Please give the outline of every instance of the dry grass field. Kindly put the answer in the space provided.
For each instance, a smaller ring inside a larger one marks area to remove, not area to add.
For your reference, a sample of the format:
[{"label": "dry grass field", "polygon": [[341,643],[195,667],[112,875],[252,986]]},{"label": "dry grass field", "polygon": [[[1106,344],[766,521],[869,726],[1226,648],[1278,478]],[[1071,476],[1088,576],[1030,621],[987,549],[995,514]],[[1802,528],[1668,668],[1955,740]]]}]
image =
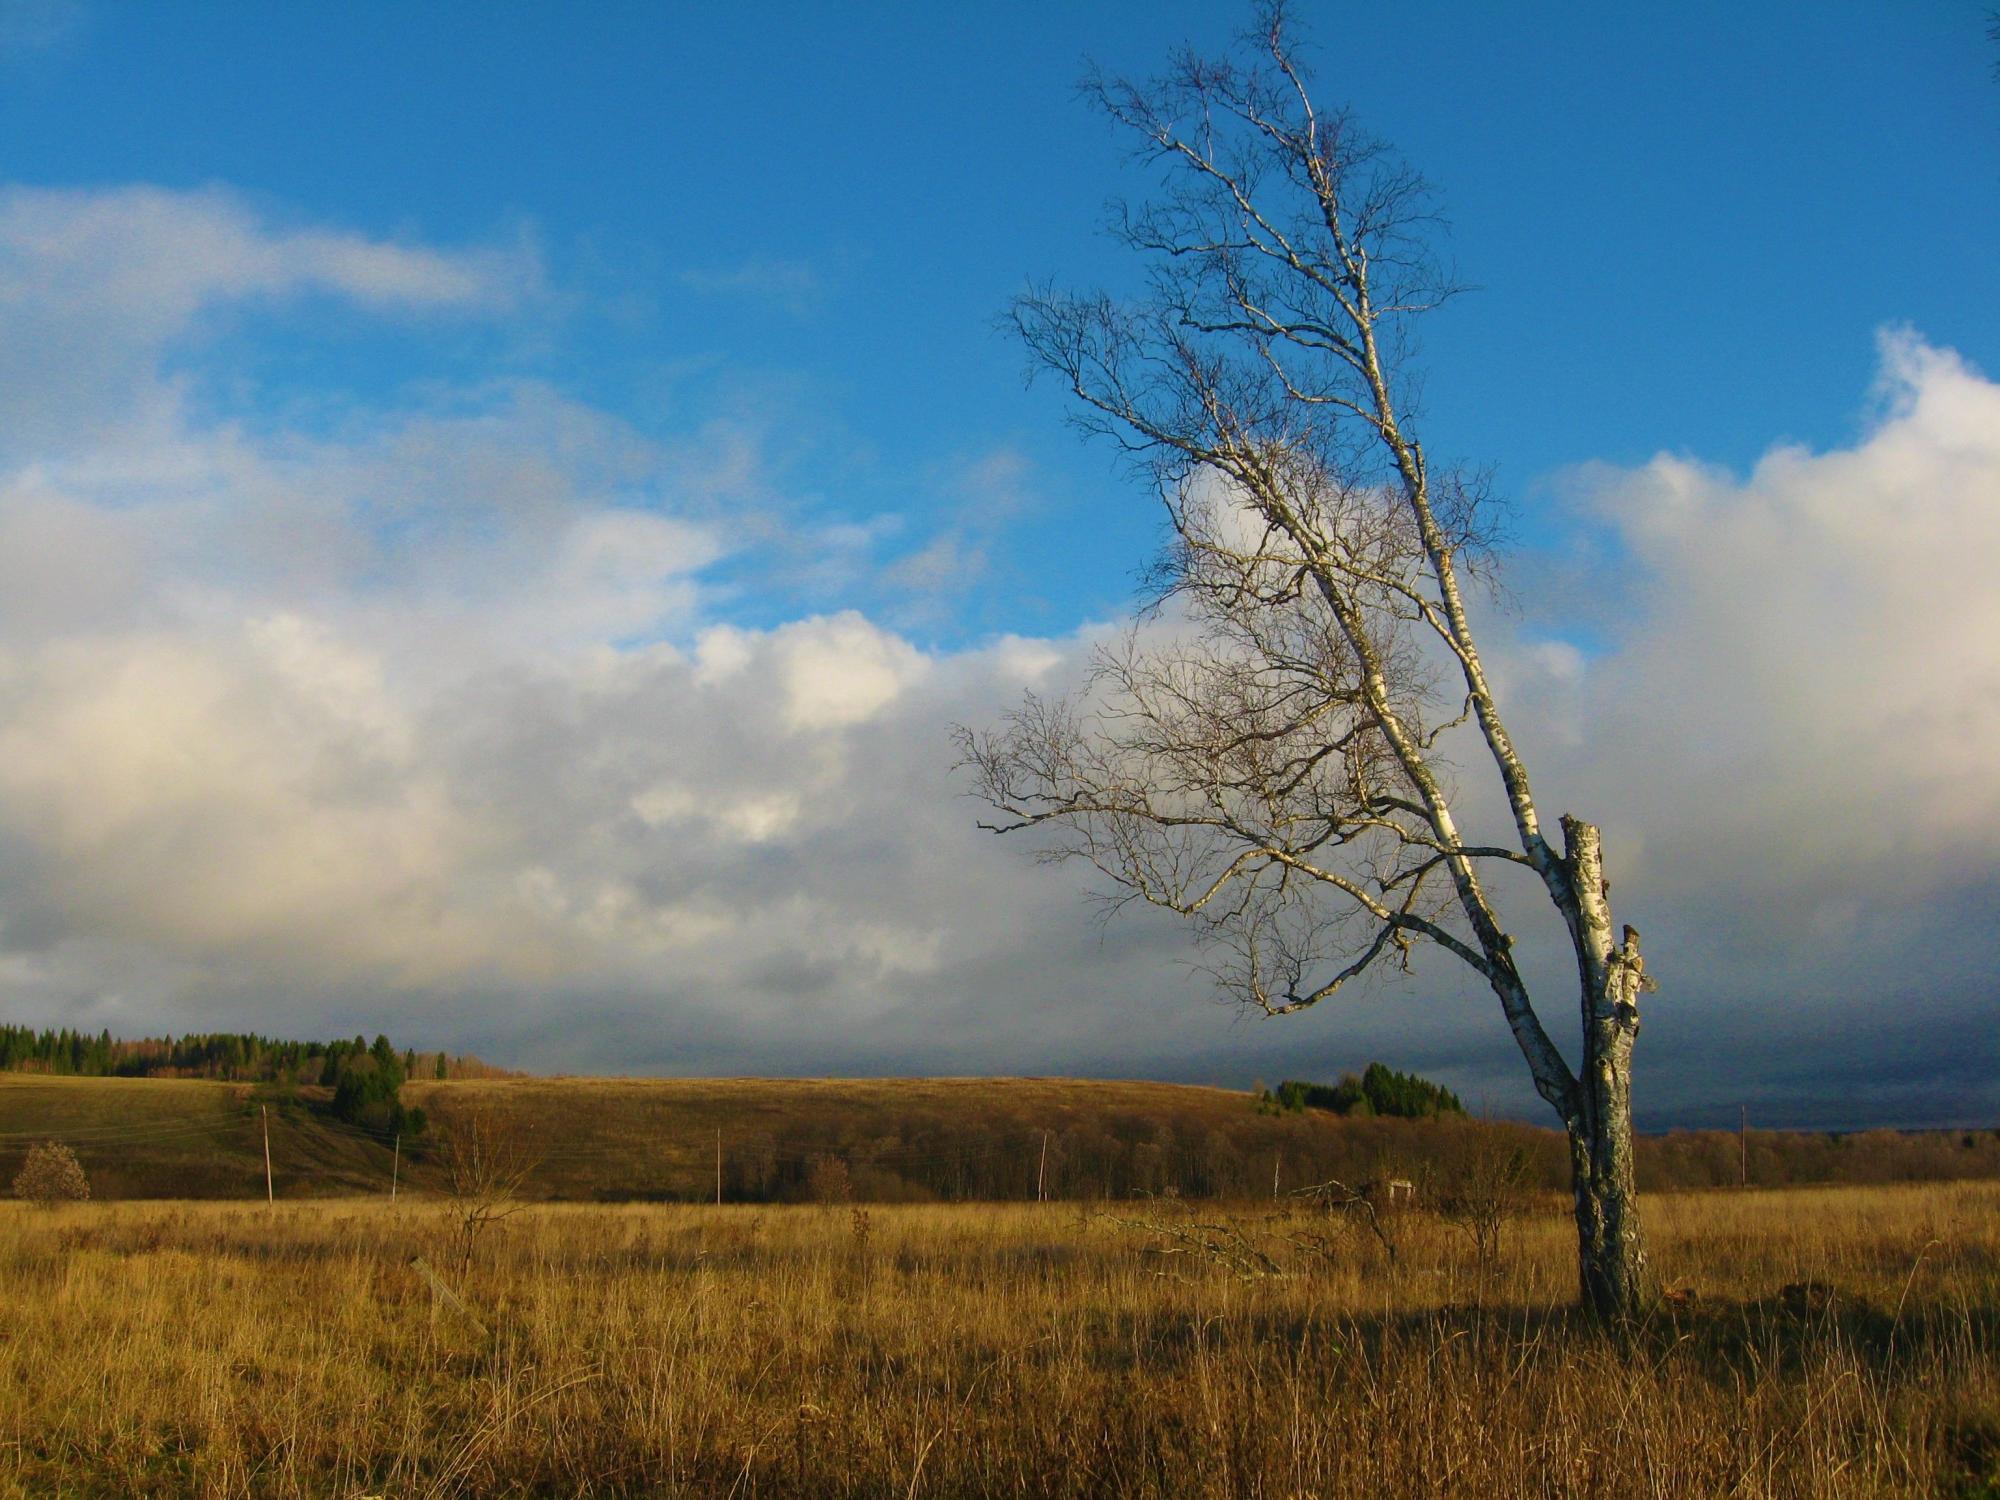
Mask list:
[{"label": "dry grass field", "polygon": [[[2000,1186],[1967,1183],[1652,1196],[1652,1243],[1666,1278],[1699,1294],[1620,1342],[1567,1317],[1574,1255],[1554,1201],[1511,1226],[1495,1271],[1484,1276],[1465,1236],[1421,1210],[1385,1221],[1390,1249],[1360,1222],[1266,1203],[864,1207],[535,1205],[483,1232],[468,1274],[456,1273],[448,1201],[0,1206],[0,1493],[23,1495],[1314,1496],[1996,1496],[2000,1483]],[[445,1270],[486,1333],[434,1296],[411,1260]]]}]

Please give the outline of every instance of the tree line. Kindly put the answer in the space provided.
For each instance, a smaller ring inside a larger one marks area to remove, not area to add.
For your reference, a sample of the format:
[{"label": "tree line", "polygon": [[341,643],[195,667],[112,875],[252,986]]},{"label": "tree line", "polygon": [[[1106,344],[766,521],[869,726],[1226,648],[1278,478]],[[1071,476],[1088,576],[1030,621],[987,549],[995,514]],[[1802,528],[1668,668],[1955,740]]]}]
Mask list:
[{"label": "tree line", "polygon": [[216,1032],[132,1039],[114,1038],[106,1028],[95,1035],[69,1028],[36,1029],[28,1026],[0,1025],[0,1071],[83,1077],[185,1078],[337,1089],[349,1063],[361,1057],[395,1056],[403,1078],[440,1080],[502,1076],[503,1072],[471,1056],[407,1049],[398,1051],[381,1035],[372,1044],[359,1035],[350,1040],[310,1041],[274,1038],[253,1033]]},{"label": "tree line", "polygon": [[[1339,1122],[1311,1108],[1299,1115],[1255,1113],[1219,1120],[1116,1111],[1054,1127],[1045,1134],[1020,1120],[913,1119],[892,1130],[844,1127],[837,1119],[727,1135],[724,1192],[730,1202],[872,1201],[876,1202],[1033,1201],[1038,1195],[1068,1201],[1161,1197],[1244,1199],[1282,1195],[1333,1179],[1358,1189],[1391,1177],[1415,1181],[1419,1203],[1429,1204],[1487,1159],[1518,1157],[1521,1190],[1555,1199],[1569,1188],[1565,1141],[1559,1133],[1515,1121],[1483,1121],[1448,1112],[1412,1119],[1351,1115]],[[1852,1133],[1752,1131],[1746,1149],[1735,1131],[1680,1131],[1638,1139],[1639,1177],[1653,1191],[1734,1187],[1741,1179],[1753,1186],[1985,1179],[2000,1176],[2000,1131],[1879,1131]],[[713,1186],[698,1163],[673,1180],[638,1194],[705,1201]],[[557,1157],[538,1174],[539,1190],[562,1196],[566,1165]],[[628,1196],[598,1181],[593,1193],[612,1198]]]}]

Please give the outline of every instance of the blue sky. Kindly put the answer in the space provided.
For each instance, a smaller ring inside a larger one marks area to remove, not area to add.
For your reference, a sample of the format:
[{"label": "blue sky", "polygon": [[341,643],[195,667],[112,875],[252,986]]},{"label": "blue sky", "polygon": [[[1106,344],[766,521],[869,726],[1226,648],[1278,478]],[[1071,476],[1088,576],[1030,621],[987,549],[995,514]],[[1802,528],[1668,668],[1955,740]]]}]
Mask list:
[{"label": "blue sky", "polygon": [[[1028,461],[1021,483],[1044,508],[1004,538],[991,584],[927,627],[944,640],[998,627],[1055,628],[1121,603],[1154,523],[1108,465],[1061,430],[1055,392],[1022,393],[1019,356],[991,319],[1030,275],[1119,284],[1124,258],[1096,232],[1105,198],[1129,190],[1110,131],[1073,96],[1084,59],[1143,73],[1173,44],[1224,44],[1236,19],[1229,6],[273,6],[192,5],[44,7],[43,45],[14,47],[0,101],[0,176],[45,185],[229,186],[274,217],[447,246],[532,244],[554,295],[528,322],[415,340],[378,327],[331,326],[309,308],[239,329],[227,365],[246,407],[336,391],[368,397],[422,380],[531,372],[655,432],[749,406],[782,430],[800,503],[859,521],[894,513],[913,544],[940,521],[940,476],[998,446]],[[2000,228],[2000,100],[1978,4],[1672,7],[1303,6],[1321,79],[1438,183],[1469,295],[1427,329],[1432,447],[1497,467],[1529,540],[1548,536],[1547,476],[1579,461],[1638,462],[1664,449],[1743,467],[1777,438],[1827,446],[1858,430],[1878,325],[1903,321],[1990,369],[2000,348],[2000,300],[1986,294]],[[1058,513],[1068,543],[1052,557],[1039,540]]]},{"label": "blue sky", "polygon": [[[1086,1071],[1245,1081],[1384,1060],[1433,1072],[1502,1109],[1534,1110],[1498,1018],[1438,972],[1409,992],[1285,1030],[1204,1003],[1168,928],[1092,924],[1073,880],[973,836],[944,736],[1063,676],[1128,610],[1159,519],[1107,452],[1080,443],[995,320],[1029,278],[1129,287],[1134,269],[1098,229],[1107,197],[1146,191],[1074,90],[1086,60],[1144,75],[1178,44],[1225,48],[1241,14],[1231,6],[132,5],[0,0],[0,967],[24,1017],[132,1030],[236,1025],[329,1036],[373,1027],[527,1066],[694,1072]],[[1984,1118],[1998,1107],[1993,960],[1936,973],[1920,957],[2000,900],[2000,623],[1983,557],[2000,548],[2000,319],[2000,82],[1981,4],[1296,7],[1321,100],[1344,100],[1436,183],[1467,294],[1427,323],[1424,434],[1431,453],[1493,466],[1515,513],[1514,603],[1489,626],[1559,800],[1602,815],[1683,1002],[1652,1023],[1651,1122],[1733,1117],[1742,1096],[1809,1123]],[[1945,1067],[1910,1038],[1910,1016],[1971,1026],[1976,1045]]]}]

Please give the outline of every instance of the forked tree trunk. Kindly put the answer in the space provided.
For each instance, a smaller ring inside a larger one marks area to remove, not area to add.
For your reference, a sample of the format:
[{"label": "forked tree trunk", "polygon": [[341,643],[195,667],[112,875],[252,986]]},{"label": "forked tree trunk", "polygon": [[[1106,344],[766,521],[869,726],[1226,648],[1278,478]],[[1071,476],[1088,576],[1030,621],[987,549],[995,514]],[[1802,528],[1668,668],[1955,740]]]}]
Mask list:
[{"label": "forked tree trunk", "polygon": [[1639,996],[1651,983],[1645,976],[1637,932],[1629,926],[1615,943],[1597,829],[1576,819],[1563,819],[1574,907],[1569,916],[1582,988],[1583,1055],[1574,1104],[1567,1116],[1583,1304],[1602,1320],[1615,1323],[1641,1315],[1653,1300],[1655,1290],[1638,1212],[1635,1156],[1631,1114],[1631,1055],[1639,1024]]}]

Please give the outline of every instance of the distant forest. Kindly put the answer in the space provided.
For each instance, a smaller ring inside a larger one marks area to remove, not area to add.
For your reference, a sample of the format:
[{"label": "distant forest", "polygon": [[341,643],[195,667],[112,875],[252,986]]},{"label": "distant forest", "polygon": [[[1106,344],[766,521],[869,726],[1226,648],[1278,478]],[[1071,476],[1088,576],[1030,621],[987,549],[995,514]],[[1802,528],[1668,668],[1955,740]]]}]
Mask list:
[{"label": "distant forest", "polygon": [[1462,1104],[1455,1092],[1413,1074],[1398,1072],[1378,1062],[1369,1064],[1361,1075],[1345,1074],[1335,1086],[1287,1079],[1274,1091],[1260,1088],[1256,1097],[1264,1113],[1300,1113],[1310,1108],[1350,1117],[1427,1118],[1465,1114]]},{"label": "distant forest", "polygon": [[504,1077],[506,1073],[471,1056],[395,1049],[386,1037],[326,1042],[279,1039],[248,1033],[210,1033],[129,1040],[112,1037],[107,1029],[94,1036],[66,1028],[44,1030],[0,1024],[0,1071],[87,1077],[163,1077],[337,1088],[349,1063],[366,1057],[376,1064],[384,1057],[394,1058],[403,1077],[421,1080]]}]

